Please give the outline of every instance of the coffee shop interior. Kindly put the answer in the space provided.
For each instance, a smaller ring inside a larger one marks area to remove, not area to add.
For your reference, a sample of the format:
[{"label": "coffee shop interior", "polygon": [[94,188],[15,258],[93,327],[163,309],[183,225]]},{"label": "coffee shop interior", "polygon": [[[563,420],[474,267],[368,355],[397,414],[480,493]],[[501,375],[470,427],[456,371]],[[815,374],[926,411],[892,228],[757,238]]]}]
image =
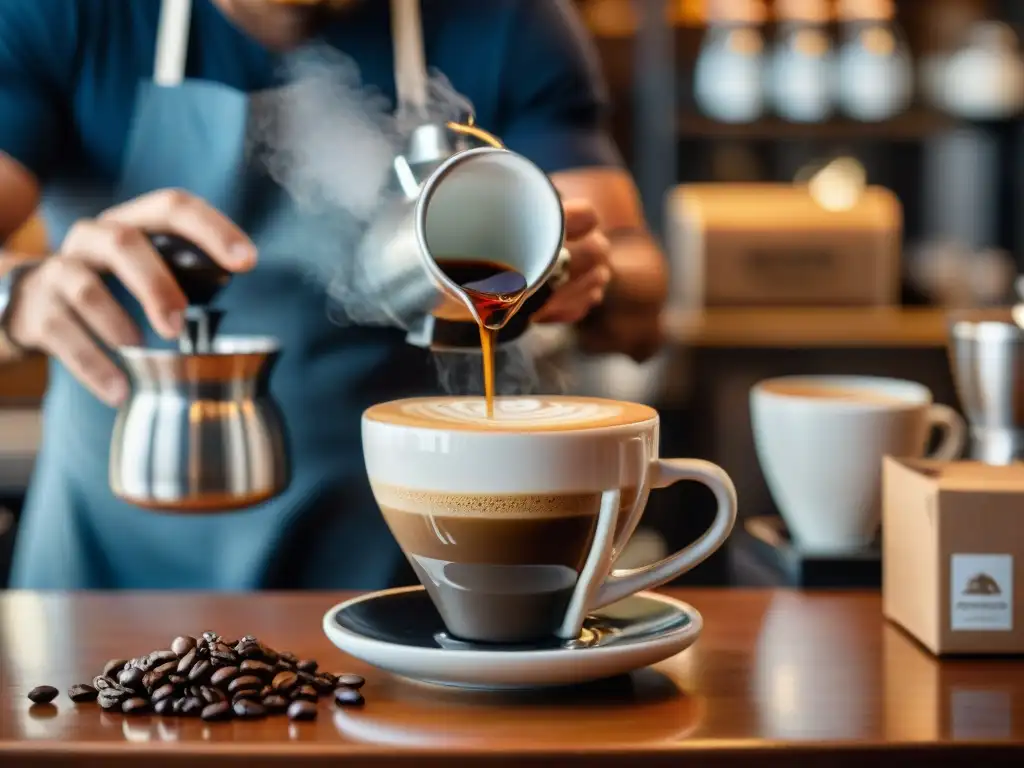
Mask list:
[{"label": "coffee shop interior", "polygon": [[[1019,119],[1024,107],[1024,2],[1006,0],[576,0],[597,48],[611,97],[614,137],[638,184],[648,219],[670,262],[670,296],[664,319],[667,343],[659,354],[641,365],[623,357],[584,357],[568,347],[554,353],[569,392],[647,403],[661,414],[661,455],[702,458],[720,465],[734,479],[739,500],[739,520],[729,543],[677,583],[712,586],[877,587],[881,585],[881,531],[852,549],[809,546],[789,529],[808,522],[786,512],[765,476],[772,473],[781,487],[792,470],[803,485],[825,484],[818,497],[833,501],[878,477],[856,465],[861,432],[832,411],[812,418],[816,429],[834,428],[827,458],[803,456],[797,443],[806,424],[787,425],[785,409],[773,410],[771,387],[751,393],[759,382],[782,376],[880,377],[918,383],[931,392],[932,453],[947,451],[959,436],[965,455],[982,450],[965,439],[960,415],[973,422],[951,359],[950,317],[957,311],[1002,311],[1018,300],[1016,281],[1024,256],[1024,133]],[[0,587],[6,583],[23,495],[39,440],[39,403],[46,386],[46,360],[32,357],[0,368]],[[640,528],[620,562],[648,563],[687,544],[708,527],[716,505],[707,488],[682,483],[652,495]],[[43,225],[34,219],[6,245],[18,251],[45,252]],[[865,401],[899,395],[873,384],[862,389]],[[846,467],[854,480],[829,477],[835,462]],[[1017,426],[1009,414],[999,426],[1009,433]],[[816,512],[828,528],[829,503]],[[1016,359],[1002,362],[1011,376]]]}]

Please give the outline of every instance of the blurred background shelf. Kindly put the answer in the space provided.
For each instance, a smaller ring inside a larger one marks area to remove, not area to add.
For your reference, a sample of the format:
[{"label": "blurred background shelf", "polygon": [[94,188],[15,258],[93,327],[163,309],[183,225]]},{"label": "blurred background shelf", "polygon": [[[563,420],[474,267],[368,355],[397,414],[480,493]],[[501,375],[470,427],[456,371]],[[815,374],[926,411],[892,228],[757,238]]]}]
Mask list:
[{"label": "blurred background shelf", "polygon": [[956,127],[956,121],[940,113],[922,108],[917,108],[889,120],[878,122],[862,122],[837,117],[820,124],[793,123],[777,118],[769,117],[745,124],[727,124],[688,112],[681,113],[677,120],[678,136],[683,139],[766,141],[882,141],[901,142],[922,140]]}]

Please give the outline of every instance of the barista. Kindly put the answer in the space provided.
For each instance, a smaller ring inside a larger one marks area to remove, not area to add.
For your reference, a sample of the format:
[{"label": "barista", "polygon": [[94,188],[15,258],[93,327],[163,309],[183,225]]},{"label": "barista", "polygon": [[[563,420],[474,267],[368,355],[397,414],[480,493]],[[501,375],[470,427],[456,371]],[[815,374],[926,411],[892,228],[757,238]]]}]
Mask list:
[{"label": "barista", "polygon": [[[328,319],[324,297],[296,270],[260,263],[260,223],[279,198],[256,199],[226,181],[240,170],[228,147],[243,135],[248,95],[272,87],[277,55],[316,34],[357,61],[365,83],[394,95],[389,3],[374,1],[258,0],[37,0],[0,3],[0,232],[9,235],[41,206],[54,254],[38,264],[3,254],[0,319],[5,357],[36,349],[50,356],[49,389],[45,400],[42,443],[16,544],[12,583],[21,588],[383,588],[394,581],[403,561],[372,500],[361,460],[359,415],[370,403],[434,390],[437,381],[426,352],[405,344],[402,332],[393,329],[340,327]],[[621,351],[640,360],[654,352],[665,281],[663,260],[644,227],[634,186],[603,129],[603,95],[592,53],[569,2],[549,0],[422,0],[426,57],[475,105],[477,121],[551,174],[565,201],[572,277],[535,316],[536,322],[583,323],[584,342],[596,351]],[[284,495],[239,514],[179,516],[143,512],[112,497],[107,480],[108,449],[116,406],[126,395],[125,379],[93,339],[115,346],[174,339],[180,328],[185,299],[142,233],[148,230],[170,231],[193,241],[229,270],[249,273],[225,289],[225,333],[274,334],[285,348],[271,385],[288,425],[294,472]]]}]

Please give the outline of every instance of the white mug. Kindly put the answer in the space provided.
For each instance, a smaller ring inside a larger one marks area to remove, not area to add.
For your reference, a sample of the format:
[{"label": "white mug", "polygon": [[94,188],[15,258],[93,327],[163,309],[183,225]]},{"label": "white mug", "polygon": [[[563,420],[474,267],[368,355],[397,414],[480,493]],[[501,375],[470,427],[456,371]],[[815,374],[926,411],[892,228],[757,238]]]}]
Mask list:
[{"label": "white mug", "polygon": [[806,550],[835,551],[855,550],[870,544],[879,528],[882,458],[887,455],[920,458],[925,453],[932,428],[943,430],[942,443],[930,458],[956,460],[965,448],[966,428],[963,419],[948,406],[933,404],[931,391],[918,383],[885,378],[844,376],[795,376],[765,380],[752,388],[750,400],[755,447],[769,490],[795,541]]},{"label": "white mug", "polygon": [[[487,417],[483,398],[432,397],[384,403],[366,410],[362,422],[364,458],[373,492],[393,533],[436,605],[448,630],[459,639],[481,642],[522,643],[549,637],[576,639],[588,613],[640,591],[662,585],[698,565],[725,542],[735,523],[737,502],[733,483],[721,468],[701,460],[658,458],[659,417],[655,410],[643,405],[585,397],[497,397],[494,418]],[[664,488],[684,479],[706,484],[717,499],[715,522],[697,541],[655,564],[612,572],[612,564],[636,528],[652,488]]]}]

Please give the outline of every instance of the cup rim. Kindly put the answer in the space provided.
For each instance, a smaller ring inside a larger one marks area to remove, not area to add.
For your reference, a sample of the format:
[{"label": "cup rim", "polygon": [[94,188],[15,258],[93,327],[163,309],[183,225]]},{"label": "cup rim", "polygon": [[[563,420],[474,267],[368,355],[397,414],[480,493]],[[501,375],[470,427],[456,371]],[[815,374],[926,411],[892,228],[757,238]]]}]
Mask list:
[{"label": "cup rim", "polygon": [[[751,388],[751,397],[768,398],[810,408],[826,408],[830,410],[886,412],[908,410],[932,406],[935,397],[928,387],[917,382],[899,378],[856,375],[788,375],[761,380]],[[784,392],[772,391],[771,386],[776,384],[805,384],[828,388],[840,389],[845,388],[866,390],[894,396],[892,402],[814,398]],[[914,392],[918,396],[912,399],[893,389],[901,390],[905,393]]]},{"label": "cup rim", "polygon": [[[471,436],[475,439],[521,437],[531,439],[540,439],[571,436],[582,434],[592,435],[606,433],[631,432],[658,422],[660,417],[656,409],[646,404],[609,398],[569,395],[528,395],[496,396],[496,401],[515,399],[571,400],[599,404],[623,404],[641,409],[646,412],[646,416],[622,423],[587,425],[577,422],[554,427],[532,428],[514,423],[495,423],[484,426],[463,425],[453,422],[421,423],[406,423],[382,419],[372,412],[379,408],[430,399],[464,398],[453,396],[438,395],[434,396],[401,398],[372,405],[363,411],[361,421],[364,425],[372,423],[380,428]],[[466,397],[483,400],[483,395]]]},{"label": "cup rim", "polygon": [[[188,355],[188,357],[207,359],[231,357],[262,356],[273,354],[280,350],[280,343],[277,338],[268,336],[230,335],[217,335],[212,342],[213,351]],[[125,358],[136,360],[173,358],[185,356],[177,348],[167,349],[133,345],[117,347],[117,352]]]}]

